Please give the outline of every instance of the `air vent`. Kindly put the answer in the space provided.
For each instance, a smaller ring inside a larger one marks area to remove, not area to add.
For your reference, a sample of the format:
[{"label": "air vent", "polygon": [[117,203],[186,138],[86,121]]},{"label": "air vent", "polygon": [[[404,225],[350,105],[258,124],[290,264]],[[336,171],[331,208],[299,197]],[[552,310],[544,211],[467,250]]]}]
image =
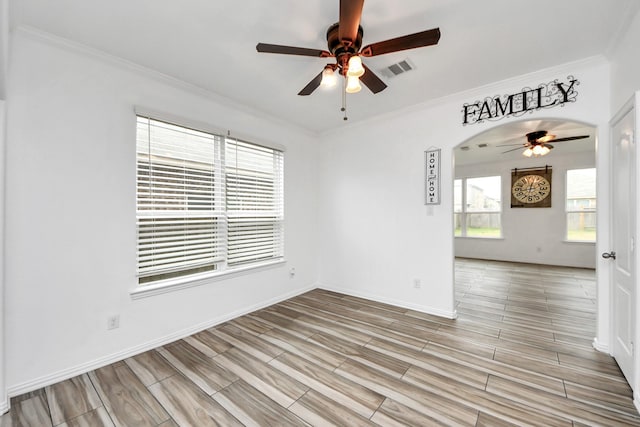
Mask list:
[{"label": "air vent", "polygon": [[415,66],[407,59],[406,59],[382,69],[381,72],[385,77],[391,78],[415,69]]}]

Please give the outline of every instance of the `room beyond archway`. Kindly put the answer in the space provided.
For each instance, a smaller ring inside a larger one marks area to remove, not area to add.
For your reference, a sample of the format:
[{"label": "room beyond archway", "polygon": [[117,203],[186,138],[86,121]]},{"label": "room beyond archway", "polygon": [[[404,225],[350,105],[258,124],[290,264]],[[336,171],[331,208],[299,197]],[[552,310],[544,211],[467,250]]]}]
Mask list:
[{"label": "room beyond archway", "polygon": [[[586,310],[572,310],[570,316],[587,316],[582,319],[565,319],[589,326],[572,337],[588,348],[595,334],[596,310],[596,241],[595,207],[596,128],[577,122],[550,119],[521,121],[506,124],[472,137],[454,149],[455,169],[454,207],[455,239],[455,290],[456,310],[463,317],[468,314],[470,295],[474,306],[471,310],[482,316],[508,317],[509,303],[515,311],[541,310],[540,321],[554,306],[573,303],[560,298],[555,300],[548,295],[575,297],[575,306]],[[548,179],[547,203],[522,203],[512,196],[512,189],[518,179],[538,172]],[[543,130],[561,140],[545,155],[527,157],[523,155],[527,141],[526,134]],[[542,335],[552,339],[566,332],[543,330]],[[572,140],[564,139],[584,135],[589,137]],[[502,324],[494,326],[502,330]]]},{"label": "room beyond archway", "polygon": [[[580,123],[556,120],[531,120],[510,123],[491,129],[464,142],[454,149],[455,168],[454,195],[455,255],[459,257],[570,267],[595,268],[595,219],[596,215],[595,180],[596,155],[595,146],[596,128]],[[548,154],[528,157],[523,155],[527,141],[526,133],[547,131],[547,140],[551,140]],[[548,183],[526,200],[530,187],[525,191],[513,192],[514,186],[524,176],[540,176],[538,182]],[[567,140],[578,136],[589,136],[581,139]],[[551,134],[559,141],[554,143]]]}]

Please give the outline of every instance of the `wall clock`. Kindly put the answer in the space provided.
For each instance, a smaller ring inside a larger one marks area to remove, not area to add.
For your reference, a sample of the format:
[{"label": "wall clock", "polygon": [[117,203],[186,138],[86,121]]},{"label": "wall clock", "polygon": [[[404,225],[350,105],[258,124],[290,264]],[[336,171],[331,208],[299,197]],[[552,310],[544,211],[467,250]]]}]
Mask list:
[{"label": "wall clock", "polygon": [[547,166],[543,168],[516,169],[512,170],[511,189],[511,207],[551,207],[551,191],[552,187],[551,172],[551,167]]}]

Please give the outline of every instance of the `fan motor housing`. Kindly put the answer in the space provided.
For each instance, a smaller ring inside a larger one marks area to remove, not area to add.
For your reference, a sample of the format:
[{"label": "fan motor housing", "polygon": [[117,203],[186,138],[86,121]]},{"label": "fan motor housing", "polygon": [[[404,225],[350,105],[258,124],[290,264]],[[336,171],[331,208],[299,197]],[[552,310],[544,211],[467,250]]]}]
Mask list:
[{"label": "fan motor housing", "polygon": [[358,27],[358,31],[356,39],[354,43],[345,44],[339,37],[339,23],[332,24],[327,31],[327,37],[328,49],[336,58],[341,70],[342,75],[346,73],[347,63],[350,57],[357,54],[361,48],[363,35],[363,30],[361,26]]},{"label": "fan motor housing", "polygon": [[541,130],[543,131],[536,131],[525,134],[529,143],[536,144],[538,143],[538,139],[543,137],[547,135],[547,131]]}]

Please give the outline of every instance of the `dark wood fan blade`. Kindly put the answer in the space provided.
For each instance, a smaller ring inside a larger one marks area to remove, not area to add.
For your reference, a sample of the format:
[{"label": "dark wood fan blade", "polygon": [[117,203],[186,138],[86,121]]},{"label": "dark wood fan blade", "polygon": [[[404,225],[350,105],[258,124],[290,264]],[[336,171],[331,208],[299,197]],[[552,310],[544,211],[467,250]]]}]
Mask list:
[{"label": "dark wood fan blade", "polygon": [[353,43],[357,40],[358,30],[360,23],[364,0],[340,0],[339,32],[339,39],[344,42],[345,40]]},{"label": "dark wood fan blade", "polygon": [[587,138],[590,136],[588,135],[583,135],[581,136],[577,136],[561,138],[554,139],[550,141],[554,143],[559,142],[575,140]]},{"label": "dark wood fan blade", "polygon": [[365,65],[363,64],[364,70],[365,68],[365,73],[360,77],[360,81],[366,86],[375,94],[387,88],[387,85],[374,73]]},{"label": "dark wood fan blade", "polygon": [[396,38],[368,45],[363,48],[360,53],[363,56],[373,56],[421,47],[423,47],[437,44],[440,38],[440,32],[439,28],[433,29]]},{"label": "dark wood fan blade", "polygon": [[298,94],[298,95],[302,96],[306,96],[311,94],[312,93],[320,86],[322,79],[322,72],[320,72],[317,76],[306,85]]},{"label": "dark wood fan blade", "polygon": [[521,146],[513,149],[512,149],[502,152],[502,154],[515,151],[518,150],[520,150],[527,147]]},{"label": "dark wood fan blade", "polygon": [[324,50],[304,48],[270,44],[259,43],[255,46],[257,51],[263,53],[271,53],[282,54],[295,55],[317,57],[329,57],[334,56],[329,52]]}]

